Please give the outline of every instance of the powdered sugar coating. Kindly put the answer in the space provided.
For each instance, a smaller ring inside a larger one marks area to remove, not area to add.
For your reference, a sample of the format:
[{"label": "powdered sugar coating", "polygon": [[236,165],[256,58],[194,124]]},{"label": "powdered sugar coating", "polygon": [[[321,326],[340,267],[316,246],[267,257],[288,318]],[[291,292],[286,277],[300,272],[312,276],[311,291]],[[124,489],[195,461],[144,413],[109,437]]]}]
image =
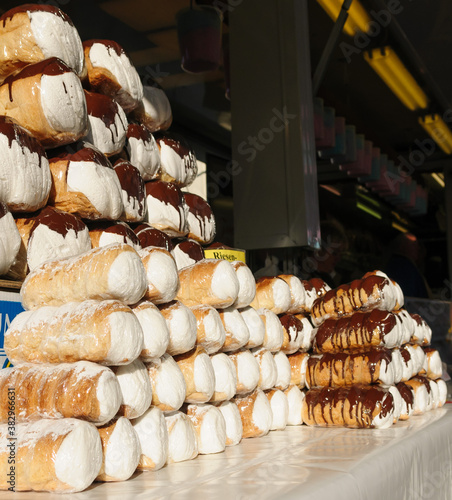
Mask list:
[{"label": "powdered sugar coating", "polygon": [[150,406],[152,401],[152,387],[146,367],[141,360],[137,359],[127,365],[121,366],[116,369],[116,376],[120,385],[122,394],[121,413],[128,418],[137,418],[143,414]]}]

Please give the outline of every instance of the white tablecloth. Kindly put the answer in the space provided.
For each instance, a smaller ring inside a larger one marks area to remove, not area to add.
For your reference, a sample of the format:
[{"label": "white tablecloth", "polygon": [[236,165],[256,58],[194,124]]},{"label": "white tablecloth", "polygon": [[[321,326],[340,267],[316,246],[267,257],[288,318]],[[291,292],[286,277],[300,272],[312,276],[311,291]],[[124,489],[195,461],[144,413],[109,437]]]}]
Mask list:
[{"label": "white tablecloth", "polygon": [[[243,440],[239,446],[227,448],[225,452],[217,455],[201,456],[194,460],[167,466],[156,472],[137,473],[134,477],[123,483],[96,483],[84,492],[63,496],[72,500],[193,499],[209,499],[260,500],[264,499],[339,500],[429,500],[452,499],[452,403],[445,407],[397,424],[387,430],[366,430],[289,427],[260,438]],[[62,495],[43,493],[0,493],[1,499],[28,500],[32,498],[61,499]]]}]

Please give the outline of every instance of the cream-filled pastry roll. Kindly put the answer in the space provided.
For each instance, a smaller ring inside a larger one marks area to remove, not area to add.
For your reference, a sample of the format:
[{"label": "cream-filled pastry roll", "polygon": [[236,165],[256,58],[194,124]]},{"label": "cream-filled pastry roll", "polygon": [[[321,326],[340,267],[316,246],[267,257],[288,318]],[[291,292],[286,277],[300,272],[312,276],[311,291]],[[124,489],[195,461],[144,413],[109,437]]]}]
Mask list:
[{"label": "cream-filled pastry roll", "polygon": [[271,408],[272,412],[272,424],[269,430],[284,430],[287,425],[288,419],[289,410],[289,406],[288,399],[284,392],[278,389],[271,389],[265,392],[265,394],[270,403]]},{"label": "cream-filled pastry roll", "polygon": [[439,352],[433,348],[428,347],[423,349],[426,357],[427,364],[427,368],[426,373],[427,377],[435,380],[441,378],[443,371],[443,367],[441,358]]},{"label": "cream-filled pastry roll", "polygon": [[0,276],[5,275],[11,268],[16,261],[22,244],[22,239],[16,224],[12,215],[9,211],[6,204],[0,201]]},{"label": "cream-filled pastry roll", "polygon": [[282,279],[278,277],[262,277],[256,281],[256,294],[254,299],[250,305],[256,309],[260,309],[264,308],[268,309],[276,314],[286,313],[291,304],[291,294],[289,285]]},{"label": "cream-filled pastry roll", "polygon": [[166,234],[162,231],[158,230],[148,223],[144,222],[134,227],[134,231],[138,238],[140,242],[141,247],[145,248],[149,246],[155,246],[163,248],[171,252],[173,248],[173,244],[171,238]]},{"label": "cream-filled pastry roll", "polygon": [[272,411],[270,403],[263,391],[261,389],[257,389],[250,393],[242,396],[237,396],[233,399],[239,410],[242,422],[243,430],[243,438],[260,437],[266,435],[270,431],[272,424]]},{"label": "cream-filled pastry roll", "polygon": [[249,340],[244,347],[250,349],[254,348],[261,347],[264,341],[265,335],[265,325],[258,311],[250,306],[244,308],[239,310],[240,313],[248,328],[250,336]]},{"label": "cream-filled pastry roll", "polygon": [[117,243],[123,243],[132,246],[137,251],[142,250],[137,236],[127,223],[120,221],[115,222],[111,221],[97,221],[89,223],[89,234],[92,247],[95,248],[102,247]]},{"label": "cream-filled pastry roll", "polygon": [[147,300],[143,300],[131,307],[141,326],[143,334],[143,348],[139,356],[142,361],[149,362],[161,357],[165,353],[169,343],[169,333],[166,321],[156,305]]},{"label": "cream-filled pastry roll", "polygon": [[239,292],[236,300],[233,305],[237,308],[241,309],[246,308],[250,305],[254,298],[256,293],[256,283],[253,275],[250,269],[246,264],[242,262],[237,260],[230,263],[234,268],[236,272],[239,283]]},{"label": "cream-filled pastry roll", "polygon": [[230,400],[235,395],[237,386],[237,375],[236,368],[231,358],[226,353],[218,353],[210,356],[215,374],[215,389],[210,402],[215,403]]},{"label": "cream-filled pastry roll", "polygon": [[195,346],[197,337],[197,324],[196,317],[189,307],[176,300],[165,304],[160,305],[159,309],[166,321],[169,334],[169,343],[167,349],[167,353],[173,356],[185,353],[191,350]]},{"label": "cream-filled pastry roll", "polygon": [[220,315],[216,309],[207,305],[201,305],[197,306],[193,306],[190,308],[196,318],[197,324],[197,337],[196,344],[202,346],[208,355],[218,352],[224,345],[226,338],[226,333]]},{"label": "cream-filled pastry roll", "polygon": [[173,250],[172,248],[171,252],[176,262],[178,270],[180,270],[193,264],[204,259],[205,257],[204,250],[202,246],[196,241],[185,238],[179,240],[175,240]]},{"label": "cream-filled pastry roll", "polygon": [[156,142],[159,149],[161,162],[160,167],[160,180],[173,183],[181,187],[188,186],[192,184],[197,174],[197,162],[195,152],[186,140],[179,135],[167,132],[161,132],[155,135]]},{"label": "cream-filled pastry roll", "polygon": [[83,46],[87,70],[87,77],[90,89],[113,98],[119,103],[126,113],[128,113],[138,106],[143,98],[143,87],[141,81],[137,72],[123,48],[115,41],[109,40],[91,39],[83,42]]},{"label": "cream-filled pastry roll", "polygon": [[288,274],[282,274],[277,276],[284,280],[288,284],[290,289],[291,301],[289,309],[287,311],[288,314],[297,314],[301,313],[305,311],[306,297],[306,293],[305,288],[300,280],[297,276]]},{"label": "cream-filled pastry roll", "polygon": [[210,404],[188,404],[185,410],[186,414],[191,420],[195,429],[197,437],[198,454],[209,454],[220,453],[225,450],[227,437],[226,432],[226,423],[222,413],[218,408]]},{"label": "cream-filled pastry roll", "polygon": [[304,325],[301,320],[292,314],[283,314],[278,317],[283,327],[284,333],[284,339],[283,344],[281,347],[281,351],[288,355],[288,354],[292,354],[300,350],[303,340],[303,335]]},{"label": "cream-filled pastry roll", "polygon": [[186,414],[179,411],[175,411],[167,414],[165,416],[169,440],[167,464],[180,462],[193,459],[198,456],[198,442],[195,428],[191,420]]},{"label": "cream-filled pastry roll", "polygon": [[136,470],[140,460],[141,454],[141,445],[137,434],[129,419],[121,417],[97,428],[102,441],[103,459],[101,468],[96,478],[97,481],[111,482],[124,481],[130,478]]},{"label": "cream-filled pastry roll", "polygon": [[145,126],[138,123],[129,123],[126,136],[126,144],[124,150],[126,157],[139,171],[144,181],[148,181],[158,178],[160,167],[160,154],[154,137],[151,133]]},{"label": "cream-filled pastry roll", "polygon": [[168,303],[174,299],[179,288],[179,278],[176,264],[170,253],[166,249],[159,247],[149,247],[142,249],[138,252],[145,268],[148,285],[144,298],[157,304]]},{"label": "cream-filled pastry roll", "polygon": [[81,302],[70,302],[58,307],[46,306],[30,311],[24,311],[15,316],[5,334],[4,348],[9,360],[15,365],[26,362],[33,363],[66,363],[84,360],[109,366],[127,364],[135,360],[140,354],[143,348],[143,332],[139,322],[129,307],[117,300],[88,300]]},{"label": "cream-filled pastry roll", "polygon": [[258,385],[259,388],[265,391],[273,388],[277,381],[277,367],[272,353],[264,348],[256,348],[251,351],[258,362],[260,375]]},{"label": "cream-filled pastry roll", "polygon": [[85,137],[86,141],[92,144],[104,154],[108,157],[115,155],[121,152],[125,144],[128,125],[126,114],[120,105],[114,100],[106,95],[85,90],[85,94],[88,116],[88,132]]},{"label": "cream-filled pastry roll", "polygon": [[114,164],[113,168],[118,177],[121,186],[124,211],[120,218],[122,220],[129,223],[136,223],[140,222],[144,219],[146,206],[145,201],[145,186],[144,181],[140,172],[132,163],[122,159],[118,159]]},{"label": "cream-filled pastry roll", "polygon": [[268,309],[264,308],[257,311],[263,321],[265,328],[265,333],[263,342],[262,346],[268,350],[272,352],[278,352],[281,348],[283,344],[284,340],[284,330],[282,325],[277,315],[273,312]]},{"label": "cream-filled pastry roll", "polygon": [[296,386],[291,384],[284,392],[287,398],[288,402],[288,414],[287,425],[294,426],[303,425],[302,412],[303,402],[305,397],[305,393]]},{"label": "cream-filled pastry roll", "polygon": [[92,248],[88,228],[81,219],[74,215],[46,206],[38,212],[27,217],[16,218],[16,225],[22,241],[19,251],[13,265],[9,268],[8,276],[17,280],[23,280],[28,272],[36,268],[46,261],[75,256],[87,252]]},{"label": "cream-filled pastry roll", "polygon": [[419,415],[423,414],[427,411],[431,410],[433,406],[433,398],[432,389],[429,381],[426,377],[420,376],[416,376],[405,382],[407,385],[411,386],[414,392],[414,398],[413,415]]},{"label": "cream-filled pastry roll", "polygon": [[176,298],[188,306],[192,306],[202,304],[206,304],[218,309],[224,309],[232,305],[238,296],[239,288],[239,283],[234,269],[229,262],[219,259],[204,259],[179,271],[180,287]]},{"label": "cream-filled pastry roll", "polygon": [[306,385],[306,373],[310,354],[305,352],[298,352],[287,356],[290,364],[291,370],[291,377],[290,384],[298,387],[302,390]]},{"label": "cream-filled pastry roll", "polygon": [[154,180],[145,183],[146,197],[146,210],[145,221],[149,223],[154,227],[166,233],[171,237],[183,237],[188,233],[187,216],[187,209],[184,196],[179,187],[173,183]]},{"label": "cream-filled pastry roll", "polygon": [[227,400],[229,401],[224,401],[216,405],[222,414],[224,418],[226,427],[226,446],[234,446],[240,443],[243,435],[243,427],[240,412],[236,404],[233,400]]},{"label": "cream-filled pastry roll", "polygon": [[121,388],[122,398],[121,404],[118,415],[127,417],[129,419],[137,418],[143,414],[150,406],[152,401],[152,385],[149,377],[147,368],[141,360],[137,359],[131,363],[113,368]]},{"label": "cream-filled pastry roll", "polygon": [[49,153],[49,162],[52,179],[52,187],[49,198],[49,204],[56,208],[79,216],[83,219],[94,220],[118,220],[123,213],[124,209],[122,198],[122,189],[117,175],[107,157],[91,144],[83,140],[78,143],[55,150]]},{"label": "cream-filled pastry roll", "polygon": [[214,240],[216,232],[216,226],[214,214],[208,202],[198,195],[193,193],[185,192],[184,195],[188,210],[187,215],[187,219],[189,231],[187,237],[204,245],[208,245]]},{"label": "cream-filled pastry roll", "polygon": [[241,348],[248,343],[250,336],[249,330],[247,325],[239,311],[239,310],[231,306],[231,307],[223,309],[219,312],[220,317],[224,327],[225,333],[225,340],[221,350],[224,352],[231,352]]},{"label": "cream-filled pastry roll", "polygon": [[281,351],[273,354],[273,355],[277,370],[277,378],[274,387],[283,391],[289,387],[291,380],[291,366],[287,355]]},{"label": "cream-filled pastry roll", "polygon": [[401,408],[400,413],[399,420],[406,420],[410,417],[413,412],[414,402],[414,391],[412,387],[402,382],[398,382],[396,386],[401,396],[402,400]]},{"label": "cream-filled pastry roll", "polygon": [[41,419],[32,423],[17,423],[13,435],[7,424],[0,425],[0,490],[7,490],[10,486],[8,474],[11,466],[8,462],[10,455],[10,450],[7,446],[8,438],[15,437],[16,449],[15,471],[16,477],[15,491],[45,491],[59,493],[70,493],[82,491],[92,484],[101,469],[103,456],[101,440],[97,429],[90,423],[74,418],[66,418],[61,420]]},{"label": "cream-filled pastry roll", "polygon": [[448,393],[447,385],[445,381],[441,379],[437,379],[436,382],[438,387],[439,395],[439,400],[438,407],[442,407],[446,402]]},{"label": "cream-filled pastry roll", "polygon": [[215,375],[211,359],[200,345],[187,353],[178,355],[174,359],[180,368],[185,380],[186,388],[185,403],[207,403],[212,397],[215,390]]},{"label": "cream-filled pastry roll", "polygon": [[23,284],[20,292],[22,303],[25,309],[33,309],[46,305],[61,305],[68,302],[92,299],[102,300],[111,299],[121,300],[127,304],[136,304],[143,296],[146,289],[146,273],[139,255],[133,248],[125,244],[113,244],[108,246],[94,249],[74,257],[45,262],[31,272],[27,277]]},{"label": "cream-filled pastry roll", "polygon": [[184,376],[179,366],[170,354],[164,354],[161,358],[146,364],[152,387],[152,405],[158,408],[162,411],[167,412],[178,411],[184,402],[186,394],[186,384]]},{"label": "cream-filled pastry roll", "polygon": [[8,421],[8,389],[14,386],[16,397],[16,422],[29,421],[44,418],[60,419],[65,418],[78,418],[100,425],[107,423],[115,416],[121,404],[121,389],[117,378],[111,369],[88,361],[81,361],[73,363],[65,363],[54,365],[39,365],[26,363],[0,370],[0,423]]},{"label": "cream-filled pastry roll", "polygon": [[85,97],[80,79],[71,68],[61,60],[55,57],[51,58],[26,66],[18,72],[8,76],[0,86],[0,114],[11,117],[30,132],[46,148],[52,148],[77,141],[87,133],[88,117]]},{"label": "cream-filled pastry roll", "polygon": [[427,346],[431,343],[432,331],[430,327],[426,321],[418,314],[411,314],[411,316],[414,321],[414,331],[410,342],[414,343],[419,344],[423,346]]},{"label": "cream-filled pastry roll", "polygon": [[44,149],[38,140],[31,136],[29,132],[14,120],[6,116],[0,116],[0,200],[5,203],[11,212],[33,212],[45,206],[48,199],[51,187],[51,178],[48,160]]},{"label": "cream-filled pastry roll", "polygon": [[0,58],[0,82],[9,75],[29,64],[35,63],[53,57],[57,57],[70,67],[79,77],[83,77],[86,72],[82,43],[77,30],[68,15],[53,5],[45,4],[25,4],[8,10],[0,18],[0,41],[3,48]]},{"label": "cream-filled pastry roll", "polygon": [[156,85],[152,86],[148,85],[143,87],[144,93],[142,101],[132,113],[133,118],[144,125],[151,132],[156,132],[160,130],[167,130],[170,126],[172,122],[172,112],[170,103],[164,91]]},{"label": "cream-filled pastry roll", "polygon": [[168,458],[168,430],[163,412],[155,406],[151,406],[144,414],[131,422],[140,442],[141,454],[137,468],[140,470],[151,470],[156,471],[162,468],[165,464]]},{"label": "cream-filled pastry roll", "polygon": [[258,385],[260,377],[260,370],[258,361],[248,349],[240,349],[240,350],[227,354],[233,362],[236,370],[237,380],[236,394],[241,395],[246,394],[256,389]]}]

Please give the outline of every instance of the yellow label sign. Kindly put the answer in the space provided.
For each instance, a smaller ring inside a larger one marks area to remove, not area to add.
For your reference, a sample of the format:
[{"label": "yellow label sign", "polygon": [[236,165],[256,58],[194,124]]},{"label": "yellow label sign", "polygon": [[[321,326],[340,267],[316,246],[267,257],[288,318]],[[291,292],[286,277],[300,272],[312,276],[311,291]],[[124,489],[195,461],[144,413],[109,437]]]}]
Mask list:
[{"label": "yellow label sign", "polygon": [[224,249],[204,249],[205,258],[217,259],[221,259],[226,260],[231,262],[234,261],[241,261],[246,264],[246,253],[244,250]]}]

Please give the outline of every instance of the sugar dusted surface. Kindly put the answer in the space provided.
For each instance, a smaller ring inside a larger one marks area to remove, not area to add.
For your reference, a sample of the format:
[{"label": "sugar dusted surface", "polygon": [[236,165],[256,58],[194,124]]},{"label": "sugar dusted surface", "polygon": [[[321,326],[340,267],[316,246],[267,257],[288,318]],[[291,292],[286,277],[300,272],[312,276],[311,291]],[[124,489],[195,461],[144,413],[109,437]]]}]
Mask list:
[{"label": "sugar dusted surface", "polygon": [[161,362],[157,363],[157,373],[153,386],[153,390],[158,396],[160,402],[170,407],[174,410],[178,410],[182,405],[185,399],[186,393],[186,385],[184,377],[176,361],[170,355],[166,354],[161,358]]}]

